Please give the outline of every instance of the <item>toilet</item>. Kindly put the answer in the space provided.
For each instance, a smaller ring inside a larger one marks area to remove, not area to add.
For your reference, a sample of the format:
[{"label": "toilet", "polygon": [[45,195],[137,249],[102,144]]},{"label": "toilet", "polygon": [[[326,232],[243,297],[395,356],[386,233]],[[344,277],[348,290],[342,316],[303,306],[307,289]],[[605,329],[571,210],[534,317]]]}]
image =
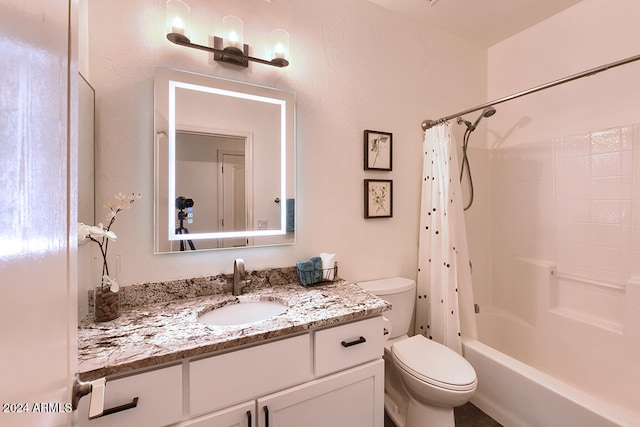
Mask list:
[{"label": "toilet", "polygon": [[357,283],[365,290],[385,300],[392,305],[392,309],[384,313],[386,338],[384,355],[385,365],[385,411],[398,427],[455,427],[453,408],[464,404],[469,401],[476,389],[477,381],[475,370],[462,356],[445,346],[420,335],[408,336],[415,305],[416,287],[415,281],[399,277]]}]

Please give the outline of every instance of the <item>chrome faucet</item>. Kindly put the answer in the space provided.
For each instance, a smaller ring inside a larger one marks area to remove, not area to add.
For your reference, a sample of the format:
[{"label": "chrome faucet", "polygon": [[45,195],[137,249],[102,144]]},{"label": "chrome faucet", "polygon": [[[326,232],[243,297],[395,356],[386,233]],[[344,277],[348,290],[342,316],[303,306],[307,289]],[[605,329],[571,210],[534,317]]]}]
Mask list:
[{"label": "chrome faucet", "polygon": [[234,296],[240,295],[244,287],[250,284],[251,280],[244,279],[245,275],[245,270],[244,261],[239,258],[234,260],[234,275],[233,292],[232,292]]}]

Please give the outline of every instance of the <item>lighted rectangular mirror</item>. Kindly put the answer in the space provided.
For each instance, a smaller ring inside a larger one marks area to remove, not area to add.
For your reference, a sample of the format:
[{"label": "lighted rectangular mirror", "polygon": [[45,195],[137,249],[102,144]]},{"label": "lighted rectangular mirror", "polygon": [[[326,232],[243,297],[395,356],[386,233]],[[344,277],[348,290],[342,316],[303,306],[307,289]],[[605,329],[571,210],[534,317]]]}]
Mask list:
[{"label": "lighted rectangular mirror", "polygon": [[294,170],[295,136],[294,131],[295,95],[290,92],[166,68],[157,68],[155,75],[155,251],[159,253],[295,243],[295,195]]}]

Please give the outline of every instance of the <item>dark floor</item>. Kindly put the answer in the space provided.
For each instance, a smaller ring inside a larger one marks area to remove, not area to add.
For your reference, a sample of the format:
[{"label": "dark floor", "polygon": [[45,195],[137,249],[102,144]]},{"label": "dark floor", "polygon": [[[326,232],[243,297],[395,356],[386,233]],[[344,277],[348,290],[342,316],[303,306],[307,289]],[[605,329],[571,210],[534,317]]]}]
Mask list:
[{"label": "dark floor", "polygon": [[[503,427],[502,426],[471,403],[468,403],[454,409],[455,419],[455,426],[458,427]],[[389,417],[385,414],[384,427],[396,427]]]},{"label": "dark floor", "polygon": [[455,419],[455,427],[501,427],[503,426],[487,415],[471,403],[468,403],[454,409]]}]

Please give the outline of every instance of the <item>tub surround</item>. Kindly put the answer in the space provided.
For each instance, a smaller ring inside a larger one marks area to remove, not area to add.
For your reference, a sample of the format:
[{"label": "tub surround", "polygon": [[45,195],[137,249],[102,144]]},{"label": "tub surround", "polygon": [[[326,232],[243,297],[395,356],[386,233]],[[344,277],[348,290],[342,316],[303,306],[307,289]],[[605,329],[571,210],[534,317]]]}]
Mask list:
[{"label": "tub surround", "polygon": [[379,314],[391,308],[388,303],[343,280],[306,288],[299,284],[294,268],[247,271],[247,277],[252,283],[244,289],[242,298],[269,298],[285,300],[289,306],[287,311],[268,320],[244,325],[222,326],[205,325],[197,320],[200,313],[239,299],[231,294],[233,275],[227,275],[127,286],[122,288],[122,313],[119,318],[108,322],[94,323],[90,315],[80,323],[78,333],[78,366],[81,379],[86,381],[117,374],[123,374],[142,368],[148,368],[178,360],[236,348],[315,329],[360,319]]}]

